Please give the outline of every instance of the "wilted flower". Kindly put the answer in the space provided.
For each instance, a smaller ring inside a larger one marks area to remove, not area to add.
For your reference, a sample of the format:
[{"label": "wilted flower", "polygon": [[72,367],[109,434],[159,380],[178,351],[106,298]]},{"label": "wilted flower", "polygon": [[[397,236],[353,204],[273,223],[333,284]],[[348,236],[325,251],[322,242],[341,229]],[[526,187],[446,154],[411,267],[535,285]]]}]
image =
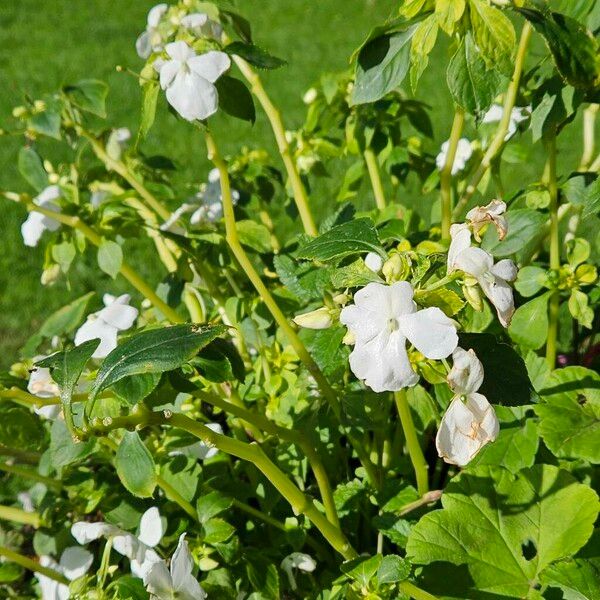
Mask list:
[{"label": "wilted flower", "polygon": [[226,53],[218,51],[212,51],[199,55],[182,40],[166,44],[165,49],[168,56],[168,60],[158,59],[152,64],[159,73],[161,89],[166,90],[167,100],[182,117],[189,121],[206,119],[217,111],[218,105],[218,93],[214,83],[230,66],[230,59]]},{"label": "wilted flower", "polygon": [[128,305],[131,299],[127,293],[116,298],[108,293],[102,298],[106,307],[88,316],[86,322],[77,330],[74,341],[76,346],[93,339],[100,339],[100,343],[92,357],[97,359],[106,357],[117,345],[117,332],[129,329],[134,323],[138,315],[138,310]]},{"label": "wilted flower", "polygon": [[452,239],[448,253],[448,271],[461,270],[475,278],[484,293],[496,308],[499,320],[504,327],[508,327],[515,311],[514,304],[513,291],[508,282],[514,281],[517,276],[517,268],[513,261],[509,259],[501,260],[495,264],[492,256],[481,248],[471,246],[471,232],[465,224],[458,225],[454,224],[450,231]]},{"label": "wilted flower", "polygon": [[[21,227],[21,232],[25,245],[31,247],[36,247],[44,231],[55,231],[60,227],[60,223],[54,219],[35,211],[31,211]],[[56,185],[52,185],[47,187],[37,196],[33,199],[33,203],[40,207],[60,212],[60,208],[54,201],[61,197],[61,189]]]},{"label": "wilted flower", "polygon": [[159,543],[162,538],[164,531],[158,508],[152,507],[141,516],[138,536],[136,536],[111,524],[103,522],[78,522],[73,524],[70,532],[80,545],[84,545],[101,537],[112,538],[113,547],[117,552],[130,559],[131,572],[138,577],[143,578],[153,564],[162,560],[153,549]]},{"label": "wilted flower", "polygon": [[418,310],[413,298],[413,289],[409,283],[402,281],[389,286],[377,283],[370,283],[354,295],[354,304],[341,309],[340,321],[346,325],[355,338],[355,345],[350,357],[350,366],[354,374],[376,392],[395,391],[416,384],[419,378],[411,366],[406,349],[407,339],[417,350],[429,359],[440,359],[448,357],[456,347],[458,342],[455,323],[436,307]]},{"label": "wilted flower", "polygon": [[171,600],[175,597],[179,600],[202,600],[208,596],[193,575],[194,565],[193,560],[183,532],[179,539],[178,545],[171,559],[170,569],[167,568],[165,561],[161,560],[152,564],[149,570],[143,578],[146,588],[152,600]]},{"label": "wilted flower", "polygon": [[310,555],[298,552],[294,552],[285,557],[281,563],[281,567],[288,577],[291,589],[296,591],[297,585],[294,573],[295,569],[308,573],[313,572],[316,568],[316,562]]},{"label": "wilted flower", "polygon": [[[464,169],[472,154],[472,149],[471,142],[465,138],[461,138],[458,142],[455,158],[451,171],[452,175],[455,175]],[[449,146],[449,141],[445,141],[442,145],[439,153],[436,158],[436,165],[439,170],[443,169],[446,163]]]},{"label": "wilted flower", "polygon": [[374,252],[368,252],[364,260],[365,266],[370,270],[377,273],[382,269],[383,265],[383,261],[382,257],[378,254]]},{"label": "wilted flower", "polygon": [[333,321],[330,309],[326,307],[321,307],[321,308],[305,313],[298,315],[293,319],[296,324],[301,327],[311,329],[326,329],[330,327]]},{"label": "wilted flower", "polygon": [[136,50],[140,58],[147,59],[153,51],[160,51],[162,48],[162,40],[158,28],[160,22],[163,16],[168,11],[168,5],[164,2],[153,7],[149,12],[147,18],[147,26],[145,31],[140,35],[136,41]]},{"label": "wilted flower", "polygon": [[[89,569],[93,561],[93,555],[84,549],[77,547],[68,547],[63,553],[58,564],[51,556],[44,555],[40,557],[40,565],[50,568],[65,576],[69,581],[73,581],[84,575]],[[42,600],[67,600],[70,596],[69,587],[46,576],[41,573],[36,572],[35,575],[39,582],[42,595]]]},{"label": "wilted flower", "polygon": [[495,440],[499,431],[499,424],[494,410],[485,397],[477,392],[483,382],[483,367],[473,350],[466,351],[458,346],[453,353],[453,367],[447,378],[449,385],[455,394],[441,422],[436,438],[436,445],[439,455],[445,462],[459,466],[465,466],[471,461],[484,445]]},{"label": "wilted flower", "polygon": [[[516,132],[519,124],[529,118],[531,107],[512,107],[507,133],[504,139],[508,141]],[[498,122],[502,119],[503,113],[503,107],[497,104],[493,104],[484,116],[481,123],[493,123]]]},{"label": "wilted flower", "polygon": [[472,209],[467,213],[466,218],[472,229],[475,238],[478,242],[481,241],[479,233],[487,224],[492,223],[496,229],[500,240],[504,239],[507,233],[508,227],[505,215],[506,209],[506,203],[500,200],[492,200],[487,206],[479,206]]}]

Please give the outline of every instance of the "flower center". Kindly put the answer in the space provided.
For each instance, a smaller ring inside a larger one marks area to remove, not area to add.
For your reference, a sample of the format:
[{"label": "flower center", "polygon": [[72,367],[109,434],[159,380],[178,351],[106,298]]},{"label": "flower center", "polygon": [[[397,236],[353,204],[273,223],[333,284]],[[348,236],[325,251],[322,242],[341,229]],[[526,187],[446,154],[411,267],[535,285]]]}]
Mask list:
[{"label": "flower center", "polygon": [[390,332],[393,332],[399,329],[398,319],[392,317],[388,319],[388,328]]}]

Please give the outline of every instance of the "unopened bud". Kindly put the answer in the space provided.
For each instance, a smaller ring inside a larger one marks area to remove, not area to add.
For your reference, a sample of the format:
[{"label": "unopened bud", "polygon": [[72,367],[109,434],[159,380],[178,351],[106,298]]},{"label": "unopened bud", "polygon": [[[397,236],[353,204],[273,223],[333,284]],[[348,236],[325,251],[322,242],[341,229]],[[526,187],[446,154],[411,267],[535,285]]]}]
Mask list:
[{"label": "unopened bud", "polygon": [[478,287],[473,285],[463,285],[462,289],[464,296],[467,301],[473,308],[475,310],[479,312],[483,310],[483,301]]},{"label": "unopened bud", "polygon": [[348,302],[351,298],[349,294],[345,293],[341,293],[333,297],[333,302],[338,305],[342,305],[342,306],[348,303]]},{"label": "unopened bud", "polygon": [[37,112],[41,112],[45,111],[47,107],[46,103],[42,100],[35,100],[34,103],[34,108]]},{"label": "unopened bud", "polygon": [[42,272],[41,278],[40,280],[42,285],[51,285],[55,283],[60,276],[60,268],[58,264],[53,264]]},{"label": "unopened bud", "polygon": [[367,268],[377,274],[382,268],[383,264],[383,258],[378,254],[374,252],[369,252],[366,256],[364,260],[365,265]]},{"label": "unopened bud", "polygon": [[308,105],[312,103],[316,99],[318,94],[317,90],[313,87],[306,91],[306,92],[303,97],[303,102]]},{"label": "unopened bud", "polygon": [[349,329],[342,340],[342,342],[346,345],[354,345],[356,340],[354,335]]},{"label": "unopened bud", "polygon": [[390,283],[403,280],[408,276],[409,270],[409,266],[405,257],[400,254],[393,254],[383,265],[382,272],[387,282]]},{"label": "unopened bud", "polygon": [[299,315],[298,315],[293,319],[296,324],[301,327],[311,329],[324,329],[329,328],[333,323],[330,309],[326,307],[322,307],[313,311]]},{"label": "unopened bud", "polygon": [[49,173],[48,178],[49,183],[52,184],[56,184],[58,183],[60,178],[58,174],[56,173]]},{"label": "unopened bud", "polygon": [[12,112],[13,117],[17,118],[21,118],[22,117],[27,113],[27,109],[23,106],[18,106],[13,109]]}]

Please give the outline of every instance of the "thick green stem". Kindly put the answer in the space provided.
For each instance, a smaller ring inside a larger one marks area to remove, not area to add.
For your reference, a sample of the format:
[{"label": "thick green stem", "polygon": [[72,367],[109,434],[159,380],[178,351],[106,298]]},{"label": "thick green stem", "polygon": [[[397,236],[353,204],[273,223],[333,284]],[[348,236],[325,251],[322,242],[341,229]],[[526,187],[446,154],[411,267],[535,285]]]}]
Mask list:
[{"label": "thick green stem", "polygon": [[399,583],[399,588],[403,593],[407,595],[411,598],[415,600],[437,600],[436,596],[434,596],[426,591],[419,588],[407,580],[403,582]]},{"label": "thick green stem", "polygon": [[243,75],[249,83],[252,91],[263,108],[273,130],[277,145],[289,178],[297,208],[305,231],[308,235],[316,236],[318,232],[310,209],[308,197],[297,168],[290,151],[280,113],[274,105],[264,88],[260,77],[244,59],[234,55],[233,59]]},{"label": "thick green stem", "polygon": [[54,479],[41,475],[35,471],[17,465],[0,462],[0,470],[17,476],[23,478],[29,479],[43,484],[55,490],[60,490],[62,486],[60,482]]},{"label": "thick green stem", "polygon": [[442,240],[450,241],[450,229],[452,221],[452,171],[460,138],[463,130],[465,114],[463,109],[456,107],[450,137],[448,141],[448,149],[445,162],[440,172],[441,213],[441,234]]},{"label": "thick green stem", "polygon": [[[560,268],[560,243],[558,209],[558,195],[556,165],[557,158],[556,145],[556,135],[552,134],[547,143],[548,156],[546,169],[548,190],[550,197],[549,211],[550,221],[549,241],[550,245],[550,269],[557,274]],[[549,367],[553,369],[556,363],[559,309],[560,305],[560,298],[559,291],[555,290],[549,301],[549,312],[548,337],[546,347],[546,360]]]},{"label": "thick green stem", "polygon": [[25,451],[18,449],[8,447],[0,444],[0,456],[7,456],[22,463],[33,465],[37,465],[41,458],[41,454],[34,452]]},{"label": "thick green stem", "polygon": [[395,402],[402,426],[406,441],[408,451],[415,473],[418,492],[423,497],[428,491],[428,465],[425,459],[416,431],[410,410],[405,389],[394,393]]},{"label": "thick green stem", "polygon": [[386,201],[377,157],[372,148],[366,148],[363,154],[367,168],[377,208],[381,210],[385,209],[386,205]]},{"label": "thick green stem", "polygon": [[586,171],[589,167],[594,155],[595,143],[595,124],[597,114],[600,108],[600,104],[592,104],[583,111],[583,149],[578,171]]},{"label": "thick green stem", "polygon": [[27,512],[19,508],[0,505],[0,520],[8,520],[27,525],[31,525],[35,528],[39,528],[42,522],[40,515],[35,512]]},{"label": "thick green stem", "polygon": [[512,110],[514,108],[520,84],[529,42],[532,32],[532,27],[527,21],[523,27],[521,34],[512,77],[505,96],[502,116],[494,136],[482,159],[480,164],[470,181],[463,195],[454,210],[454,217],[458,219],[477,188],[481,180],[504,145],[510,123]]},{"label": "thick green stem", "polygon": [[15,563],[31,571],[37,572],[53,580],[65,585],[69,585],[69,580],[64,576],[53,569],[41,565],[37,562],[4,546],[0,546],[0,556],[4,557],[10,561]]}]

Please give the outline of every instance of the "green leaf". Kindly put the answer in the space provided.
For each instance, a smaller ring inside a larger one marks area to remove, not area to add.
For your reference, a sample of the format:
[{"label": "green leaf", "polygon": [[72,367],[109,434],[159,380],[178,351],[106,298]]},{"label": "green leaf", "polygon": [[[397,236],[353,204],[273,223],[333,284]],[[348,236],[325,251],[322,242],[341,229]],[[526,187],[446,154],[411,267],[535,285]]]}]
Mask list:
[{"label": "green leaf", "polygon": [[547,272],[542,268],[535,266],[527,266],[520,268],[514,285],[517,291],[524,297],[531,297],[538,293],[544,286],[547,280]]},{"label": "green leaf", "polygon": [[381,277],[367,267],[363,259],[361,258],[347,265],[344,265],[331,271],[330,278],[332,286],[337,289],[341,289],[349,287],[361,287],[366,285],[371,282],[376,282],[383,283]]},{"label": "green leaf", "polygon": [[361,48],[356,61],[355,80],[351,98],[351,105],[370,103],[378,100],[401,85],[409,69],[411,40],[419,24],[411,24],[402,30],[373,39]]},{"label": "green leaf", "polygon": [[546,586],[558,588],[563,592],[565,600],[594,600],[600,597],[600,563],[597,559],[593,562],[585,559],[573,559],[575,560],[563,561],[547,568],[542,574],[542,583]]},{"label": "green leaf", "polygon": [[203,541],[208,544],[215,544],[227,541],[235,532],[235,528],[224,520],[218,517],[216,518],[212,518],[202,523],[203,530],[204,532]]},{"label": "green leaf", "polygon": [[90,79],[81,80],[72,85],[65,86],[63,90],[74,105],[84,111],[92,113],[102,118],[106,118],[106,100],[108,93],[108,85],[102,81]]},{"label": "green leaf", "polygon": [[592,329],[594,317],[594,311],[589,305],[589,298],[585,293],[577,289],[572,289],[568,302],[568,306],[570,314],[583,326]]},{"label": "green leaf", "polygon": [[123,252],[121,246],[117,243],[113,241],[103,239],[97,251],[97,259],[100,269],[114,279],[119,274],[123,260]]},{"label": "green leaf", "polygon": [[341,571],[358,584],[362,588],[367,588],[370,581],[377,573],[383,558],[381,554],[378,554],[372,557],[360,557],[356,559],[345,562],[341,565]]},{"label": "green leaf", "polygon": [[600,463],[600,445],[598,441],[600,433],[600,376],[594,371],[581,367],[568,367],[553,371],[544,389],[540,390],[541,402],[533,408],[540,419],[540,433],[546,445],[552,453],[561,458],[583,459],[596,464]]},{"label": "green leaf", "polygon": [[264,50],[253,44],[235,41],[226,46],[224,49],[228,54],[239,56],[254,66],[260,69],[276,69],[282,67],[287,62],[270,54]]},{"label": "green leaf", "polygon": [[75,245],[69,241],[65,241],[61,243],[53,245],[51,252],[53,260],[58,264],[63,273],[67,273],[76,255]]},{"label": "green leaf", "polygon": [[154,460],[151,454],[140,438],[137,432],[126,431],[120,443],[115,456],[115,467],[120,480],[126,489],[136,497],[151,497],[156,486],[156,477]]},{"label": "green leaf", "polygon": [[376,252],[385,258],[385,253],[381,247],[375,227],[371,219],[363,218],[346,222],[333,228],[302,246],[298,252],[298,258],[326,261],[330,261],[361,253]]},{"label": "green leaf", "polygon": [[17,448],[24,451],[31,451],[35,452],[41,450],[45,445],[47,440],[44,426],[42,422],[32,411],[21,406],[17,406],[11,403],[6,403],[3,398],[3,402],[0,406],[0,445],[11,448]]},{"label": "green leaf", "polygon": [[253,97],[246,85],[238,79],[225,75],[219,78],[215,84],[217,88],[219,96],[219,107],[226,113],[234,117],[254,123],[256,119],[256,114]]},{"label": "green leaf", "polygon": [[271,240],[271,234],[264,224],[249,220],[242,220],[237,222],[237,229],[240,240],[242,244],[255,250],[260,253],[269,253],[273,251]]},{"label": "green leaf", "polygon": [[[449,562],[457,565],[466,564],[477,587],[481,591],[513,597],[526,597],[544,569],[555,561],[571,556],[584,546],[591,534],[600,508],[597,494],[589,487],[580,483],[568,473],[550,465],[536,465],[513,475],[504,470],[482,467],[462,473],[448,484],[442,497],[443,509],[434,511],[421,518],[410,533],[407,548],[407,556],[413,563],[428,564],[437,561]],[[522,552],[525,547],[530,548],[533,555],[526,559]]]},{"label": "green leaf", "polygon": [[460,298],[457,293],[447,288],[439,288],[431,291],[419,291],[416,298],[419,304],[424,307],[439,307],[447,316],[453,316],[460,312],[466,303]]},{"label": "green leaf", "polygon": [[507,212],[508,233],[506,237],[500,242],[494,228],[489,228],[483,237],[482,248],[497,258],[507,257],[526,250],[531,246],[535,247],[544,234],[544,227],[546,223],[546,216],[537,211],[529,209],[516,209]]},{"label": "green leaf", "polygon": [[473,349],[484,366],[484,381],[479,391],[492,403],[507,406],[517,406],[529,404],[531,400],[531,384],[524,361],[510,345],[498,341],[492,334],[482,334],[460,333],[459,338],[459,345],[466,350]]},{"label": "green leaf", "polygon": [[99,371],[93,388],[90,394],[91,401],[102,391],[125,377],[146,373],[159,373],[176,369],[193,357],[199,350],[226,331],[226,327],[221,325],[204,327],[191,324],[183,324],[169,327],[149,330],[134,334],[122,344],[112,351],[105,359]]},{"label": "green leaf", "polygon": [[154,124],[160,87],[158,83],[154,81],[146,82],[142,87],[142,98],[141,117],[136,144],[144,139]]},{"label": "green leaf", "polygon": [[488,110],[499,92],[503,79],[497,71],[489,69],[474,43],[471,35],[467,34],[450,61],[447,71],[447,83],[451,94],[456,104],[471,114],[480,117]]},{"label": "green leaf", "polygon": [[533,8],[516,8],[518,12],[525,17],[544,38],[553,57],[557,68],[564,80],[575,88],[590,89],[597,87],[600,76],[600,46],[589,31],[575,19],[556,12],[537,10]]},{"label": "green leaf", "polygon": [[66,466],[83,459],[90,455],[94,450],[95,443],[93,439],[83,442],[75,442],[65,423],[62,419],[55,419],[52,424],[50,440],[50,459],[53,467],[58,470],[60,468]]},{"label": "green leaf", "polygon": [[466,5],[466,0],[438,0],[435,4],[435,16],[441,28],[451,36],[454,32],[456,23],[459,22],[465,11]]},{"label": "green leaf", "polygon": [[548,334],[548,302],[552,292],[547,292],[522,305],[515,312],[508,329],[509,335],[514,342],[526,348],[537,349],[541,348],[546,342]]},{"label": "green leaf", "polygon": [[202,524],[219,514],[227,510],[232,504],[233,500],[217,491],[213,491],[200,497],[196,503],[196,507],[199,519]]},{"label": "green leaf", "polygon": [[145,373],[135,375],[130,377],[126,377],[113,384],[113,391],[123,401],[132,406],[141,401],[154,391],[160,381],[161,377],[161,373]]},{"label": "green leaf", "polygon": [[346,334],[346,328],[338,326],[333,326],[327,329],[317,330],[302,329],[301,333],[301,337],[315,361],[326,377],[336,381],[343,377],[346,369],[349,352],[349,348],[343,344],[343,339]]},{"label": "green leaf", "polygon": [[49,185],[48,176],[43,166],[43,161],[36,151],[29,147],[24,147],[20,149],[18,156],[18,170],[23,177],[38,193]]},{"label": "green leaf", "polygon": [[480,50],[483,57],[489,69],[496,69],[509,76],[512,71],[512,54],[516,46],[516,36],[512,23],[499,9],[489,5],[485,0],[469,0],[470,8],[470,17],[473,37],[476,45]]},{"label": "green leaf", "polygon": [[281,596],[280,591],[279,575],[276,566],[260,556],[256,557],[253,556],[246,561],[246,568],[248,579],[256,592],[258,592],[257,598],[261,600],[280,600]]},{"label": "green leaf", "polygon": [[584,175],[576,175],[565,182],[562,187],[566,200],[577,206],[582,207],[582,213],[581,218],[585,219],[592,215],[595,215],[600,209],[600,177],[594,176],[591,180],[588,174]]},{"label": "green leaf", "polygon": [[387,584],[394,583],[405,580],[409,577],[411,569],[410,563],[406,560],[396,555],[385,555],[382,559],[377,571],[377,577],[379,584]]}]

